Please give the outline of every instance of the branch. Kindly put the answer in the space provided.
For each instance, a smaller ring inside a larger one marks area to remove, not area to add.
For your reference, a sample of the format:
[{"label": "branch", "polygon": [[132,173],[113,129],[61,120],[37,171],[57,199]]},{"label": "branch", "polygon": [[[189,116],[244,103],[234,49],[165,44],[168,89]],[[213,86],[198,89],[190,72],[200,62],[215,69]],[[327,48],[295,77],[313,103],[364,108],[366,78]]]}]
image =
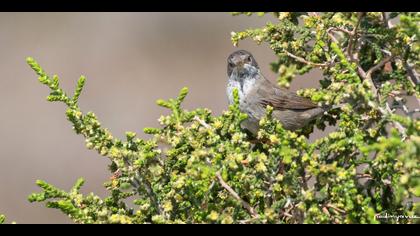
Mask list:
[{"label": "branch", "polygon": [[382,67],[388,62],[394,58],[393,56],[389,56],[376,65],[372,67],[366,72],[363,69],[359,64],[357,64],[358,68],[358,73],[364,80],[368,81],[371,86],[372,91],[375,96],[378,96],[378,92],[376,87],[373,82],[372,78],[372,74],[376,71],[380,69]]},{"label": "branch", "polygon": [[388,21],[386,14],[386,12],[381,12],[382,19],[384,26],[385,27],[389,28]]},{"label": "branch", "polygon": [[209,125],[204,121],[197,116],[194,116],[193,120],[197,121],[199,123],[206,128],[209,129],[212,127]]},{"label": "branch", "polygon": [[288,55],[288,56],[293,58],[298,61],[302,63],[316,67],[326,67],[330,65],[329,63],[316,63],[308,61],[305,59],[301,57],[295,55],[291,53],[286,50],[283,51]]},{"label": "branch", "polygon": [[[360,76],[370,84],[371,89],[373,93],[376,97],[379,97],[379,94],[375,85],[373,82],[372,77],[372,73],[378,70],[388,62],[392,60],[395,56],[388,56],[388,57],[382,60],[381,62],[374,66],[369,69],[367,73],[362,69],[360,65],[358,65],[358,72]],[[399,122],[393,121],[394,127],[398,129],[398,130],[401,134],[403,139],[407,138],[406,131],[406,130]],[[379,111],[384,115],[388,115],[393,113],[388,103],[386,103],[385,109],[379,108]]]},{"label": "branch", "polygon": [[[381,61],[381,62],[369,69],[367,73],[366,74],[366,80],[372,85],[372,89],[376,96],[379,97],[379,95],[371,77],[372,73],[378,70],[388,62],[392,60],[393,58],[393,56],[389,56]],[[406,130],[399,122],[393,121],[394,126],[396,127],[401,134],[403,139],[407,138],[406,137]],[[381,113],[384,114],[388,115],[393,113],[388,103],[386,101],[385,107],[385,111],[382,110],[384,109],[380,109]]]},{"label": "branch", "polygon": [[357,22],[353,30],[349,35],[349,42],[346,50],[347,54],[352,62],[353,60],[354,62],[354,58],[352,54],[353,42],[353,40],[357,33],[358,28],[360,24],[362,18],[364,14],[363,12],[358,12],[358,17]]},{"label": "branch", "polygon": [[317,17],[318,15],[318,13],[316,12],[307,12],[308,15],[311,16]]},{"label": "branch", "polygon": [[[376,71],[383,67],[387,62],[391,61],[394,57],[393,55],[389,55],[389,56],[376,65],[372,67],[366,72],[364,70],[360,65],[358,62],[356,62],[357,66],[357,70],[360,77],[367,81],[370,85],[371,89],[373,93],[376,97],[379,97],[379,95],[376,87],[372,79],[372,74]],[[350,38],[357,34],[357,29],[363,15],[363,12],[359,12],[358,17],[358,21],[353,31],[351,32],[340,28],[339,31],[340,30],[349,34]],[[395,121],[393,121],[394,126],[397,128],[402,135],[403,139],[407,138],[406,137],[406,129],[399,123]],[[379,110],[382,114],[387,115],[392,114],[392,110],[390,108],[388,103],[386,103],[386,107],[385,110],[381,108],[379,108]],[[348,57],[353,61],[354,61],[353,55],[349,54],[352,50],[348,51],[349,47],[347,47],[347,51],[346,52]],[[333,36],[332,34],[328,33],[330,37],[334,40],[336,40]],[[337,29],[338,28],[330,28],[326,31]]]},{"label": "branch", "polygon": [[328,35],[334,43],[339,44],[339,42],[336,38],[330,31],[334,30],[332,29],[334,28],[329,28],[328,30],[327,28],[327,33]]},{"label": "branch", "polygon": [[254,217],[257,218],[258,216],[258,214],[252,206],[241,198],[240,197],[223,179],[219,172],[216,172],[216,176],[219,182],[222,186],[224,188],[237,200],[241,202],[242,206]]},{"label": "branch", "polygon": [[372,67],[368,70],[366,74],[366,78],[369,80],[371,80],[371,77],[372,73],[373,73],[382,68],[387,62],[391,61],[394,57],[395,56],[388,56],[376,65]]},{"label": "branch", "polygon": [[[411,83],[412,83],[413,87],[415,87],[420,84],[420,81],[419,76],[417,72],[413,67],[413,66],[409,64],[407,60],[400,59],[403,65],[406,70]],[[385,12],[382,12],[382,15],[385,27],[390,28],[394,27],[390,20],[387,19],[386,14]],[[420,106],[420,99],[415,96],[419,106]],[[409,43],[407,46],[407,53],[409,49]]]},{"label": "branch", "polygon": [[[151,185],[149,181],[148,181],[141,176],[143,176],[140,170],[136,171],[136,176],[134,176],[132,182],[131,180],[131,185],[135,188],[138,193],[139,189],[142,185],[144,187],[152,203],[155,207],[157,211],[158,214],[161,214],[162,210],[158,199],[154,191],[153,190]],[[124,158],[124,163],[129,167],[133,165],[127,158]]]},{"label": "branch", "polygon": [[340,31],[342,32],[350,35],[354,33],[353,32],[342,27],[331,27],[327,29],[327,32],[334,31]]},{"label": "branch", "polygon": [[[401,60],[407,72],[409,78],[410,78],[409,80],[413,86],[413,87],[417,87],[420,83],[420,81],[419,76],[417,72],[413,67],[413,66],[409,64],[406,60]],[[420,106],[420,100],[415,94],[416,99],[418,103],[418,106]]]},{"label": "branch", "polygon": [[346,211],[339,208],[331,204],[328,204],[325,206],[333,209],[340,213],[345,214],[346,212]]},{"label": "branch", "polygon": [[373,177],[372,176],[368,174],[367,174],[360,173],[356,174],[356,177],[360,179],[364,178],[367,179],[373,180]]},{"label": "branch", "polygon": [[385,27],[390,28],[394,27],[393,26],[393,25],[390,20],[390,19],[387,18],[386,13],[387,12],[383,12],[381,13],[382,15],[382,19]]},{"label": "branch", "polygon": [[[369,83],[374,96],[379,97],[379,95],[376,87],[372,79],[372,73],[373,73],[378,70],[382,67],[388,62],[395,58],[391,55],[384,59],[379,63],[376,65],[372,67],[366,73],[364,70],[360,65],[360,64],[356,62],[357,66],[358,74],[365,80]],[[397,128],[402,135],[403,139],[407,138],[406,137],[406,129],[399,123],[395,121],[393,121],[394,126]],[[379,110],[383,115],[387,115],[392,114],[392,110],[390,108],[388,103],[386,103],[386,109],[379,108]],[[360,23],[360,19],[363,14],[359,14],[359,17],[358,24]],[[357,29],[355,28],[354,32],[351,33],[355,34]]]},{"label": "branch", "polygon": [[395,98],[394,101],[399,105],[395,105],[391,107],[392,109],[397,108],[401,109],[405,114],[405,115],[410,117],[413,118],[413,115],[416,113],[420,112],[420,108],[416,108],[410,111],[406,105],[400,100],[402,99]]},{"label": "branch", "polygon": [[403,61],[404,66],[407,71],[407,72],[414,87],[420,84],[420,81],[419,76],[417,72],[413,67],[413,66],[408,63],[409,62]]},{"label": "branch", "polygon": [[[406,134],[406,130],[399,122],[393,121],[394,126],[395,126],[402,135],[402,139],[405,140],[407,136]],[[386,103],[386,113],[384,114],[388,114],[388,115],[393,113],[393,112],[390,107],[387,101]],[[385,113],[383,112],[382,112],[383,114]]]}]

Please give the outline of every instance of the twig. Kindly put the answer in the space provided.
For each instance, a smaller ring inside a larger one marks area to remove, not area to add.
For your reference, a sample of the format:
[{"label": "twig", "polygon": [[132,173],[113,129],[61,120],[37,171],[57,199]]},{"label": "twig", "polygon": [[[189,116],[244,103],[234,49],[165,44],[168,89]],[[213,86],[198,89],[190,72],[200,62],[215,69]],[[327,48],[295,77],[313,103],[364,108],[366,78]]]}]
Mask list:
[{"label": "twig", "polygon": [[[393,121],[394,126],[395,126],[402,135],[402,140],[405,140],[407,138],[406,131],[406,130],[399,122]],[[388,103],[386,101],[386,110],[388,114],[392,114],[393,113]]]},{"label": "twig", "polygon": [[[131,180],[131,185],[137,190],[135,191],[139,191],[140,186],[143,186],[145,189],[152,203],[155,207],[157,211],[158,214],[161,214],[162,210],[160,206],[159,201],[156,195],[153,190],[151,185],[149,181],[148,181],[142,177],[142,174],[139,169],[136,174],[136,176],[134,176],[132,182]],[[130,166],[132,166],[132,163],[126,158],[124,158],[124,161],[125,165]]]},{"label": "twig", "polygon": [[297,217],[289,213],[290,212],[295,208],[295,205],[293,205],[290,199],[288,199],[284,207],[282,208],[287,210],[282,210],[282,212],[280,214],[286,217],[290,218],[294,218]]},{"label": "twig", "polygon": [[219,182],[222,186],[224,188],[237,200],[241,202],[242,206],[254,217],[258,217],[258,214],[252,206],[241,198],[240,197],[223,179],[219,172],[216,172],[216,176]]},{"label": "twig", "polygon": [[420,112],[420,108],[415,108],[417,109],[413,109],[413,110],[408,112],[407,115],[410,116],[411,116],[415,113],[419,113]]},{"label": "twig", "polygon": [[357,176],[355,177],[362,178],[372,179],[374,178],[370,175],[368,174],[364,174],[360,173],[355,175]]},{"label": "twig", "polygon": [[347,213],[346,212],[346,211],[336,207],[337,206],[335,206],[331,204],[328,204],[325,206],[333,209],[343,214]]},{"label": "twig", "polygon": [[[370,84],[371,89],[373,93],[376,97],[379,97],[379,94],[375,85],[373,82],[372,77],[372,73],[378,70],[388,62],[392,60],[395,57],[391,55],[384,59],[379,63],[376,65],[372,67],[366,73],[360,65],[358,65],[358,72],[360,76]],[[399,122],[393,121],[394,126],[396,127],[401,134],[403,140],[407,137],[406,134],[406,130]],[[391,114],[393,113],[388,103],[386,103],[385,109],[379,108],[379,110],[382,114],[387,115]]]},{"label": "twig", "polygon": [[408,117],[411,114],[413,114],[417,111],[414,111],[410,112],[406,105],[401,101],[403,99],[399,97],[395,97],[394,100],[398,105],[395,105],[391,107],[391,109],[398,108],[400,108]]},{"label": "twig", "polygon": [[295,55],[285,50],[284,51],[288,56],[293,58],[298,61],[302,63],[316,67],[326,67],[330,64],[328,63],[316,63],[308,61],[301,57]]},{"label": "twig", "polygon": [[204,121],[197,116],[193,116],[195,117],[193,119],[198,122],[203,126],[208,129],[209,129],[212,127],[209,125]]},{"label": "twig", "polygon": [[387,12],[382,12],[382,19],[385,27],[392,28],[393,26],[393,25],[390,20],[390,19],[387,18],[386,13]]},{"label": "twig", "polygon": [[376,65],[370,68],[366,73],[364,77],[364,79],[368,81],[371,85],[372,90],[376,96],[379,96],[377,89],[373,82],[372,75],[375,72],[384,66],[385,64],[393,59],[393,56],[388,56],[388,57],[384,59]]},{"label": "twig", "polygon": [[375,96],[378,96],[378,92],[376,87],[373,82],[372,77],[372,73],[378,70],[382,67],[388,62],[393,59],[393,56],[389,56],[376,65],[372,67],[366,72],[363,69],[360,65],[356,65],[358,66],[358,73],[364,80],[368,81],[368,82],[371,86],[372,91]]},{"label": "twig", "polygon": [[[402,62],[402,63],[407,72],[409,79],[410,77],[410,82],[412,83],[413,87],[415,87],[420,84],[420,81],[419,76],[417,72],[413,67],[413,66],[408,63],[407,60],[398,59]],[[386,27],[391,28],[393,27],[391,21],[386,19],[386,14],[384,13],[382,13],[383,17],[383,20],[386,21]],[[420,99],[416,96],[415,96],[419,106],[420,106]],[[408,53],[409,49],[409,43],[407,46],[406,52]]]},{"label": "twig", "polygon": [[313,16],[317,17],[318,15],[318,13],[316,12],[307,12],[309,16]]},{"label": "twig", "polygon": [[204,199],[203,203],[201,205],[202,207],[207,205],[208,198],[209,196],[211,191],[215,185],[216,182],[217,181],[213,180],[208,189],[208,190],[205,195],[203,199]]},{"label": "twig", "polygon": [[259,219],[260,218],[254,217],[252,218],[238,221],[240,225],[241,224],[244,224],[251,223],[251,222]]},{"label": "twig", "polygon": [[294,216],[288,213],[289,212],[284,212],[281,214],[287,217],[291,218]]},{"label": "twig", "polygon": [[[380,51],[389,56],[393,55],[392,54],[390,51],[382,48],[379,48]],[[364,37],[363,40],[371,44],[374,44],[371,40]],[[366,36],[365,34],[364,36]]]},{"label": "twig", "polygon": [[327,31],[328,36],[331,38],[334,43],[338,44],[339,42],[334,35],[330,32],[332,29],[333,28],[329,28]]},{"label": "twig", "polygon": [[[409,80],[413,86],[414,87],[418,86],[420,83],[419,75],[418,74],[414,68],[408,62],[404,60],[400,60],[403,62],[403,66],[404,66],[407,72],[408,76],[411,79]],[[418,105],[419,107],[420,105],[420,99],[416,96],[415,95]]]},{"label": "twig", "polygon": [[382,20],[385,27],[388,27],[387,21],[386,12],[381,12]]},{"label": "twig", "polygon": [[350,35],[354,33],[353,32],[349,30],[342,27],[331,27],[327,29],[327,32],[334,31],[340,31],[342,32]]},{"label": "twig", "polygon": [[352,62],[353,60],[354,62],[354,58],[352,52],[353,44],[353,40],[357,33],[358,28],[360,24],[362,18],[364,14],[363,12],[358,12],[358,17],[357,22],[353,30],[349,35],[349,42],[346,50],[347,54]]},{"label": "twig", "polygon": [[371,80],[371,77],[372,73],[373,73],[382,68],[387,62],[391,61],[394,57],[392,56],[388,56],[376,65],[372,67],[368,70],[366,74],[366,78],[369,80]]},{"label": "twig", "polygon": [[420,84],[420,81],[418,73],[414,70],[413,66],[408,63],[409,62],[403,61],[403,64],[410,78],[411,82],[414,87]]}]

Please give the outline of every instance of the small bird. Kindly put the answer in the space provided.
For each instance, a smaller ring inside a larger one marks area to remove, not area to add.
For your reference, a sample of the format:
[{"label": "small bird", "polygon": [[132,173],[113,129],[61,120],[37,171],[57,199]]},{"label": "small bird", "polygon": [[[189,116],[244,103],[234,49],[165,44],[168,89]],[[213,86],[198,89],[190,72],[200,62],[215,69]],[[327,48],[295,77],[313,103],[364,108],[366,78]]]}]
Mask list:
[{"label": "small bird", "polygon": [[278,86],[267,79],[263,76],[257,63],[252,54],[244,50],[239,50],[232,53],[227,60],[227,72],[229,79],[228,81],[227,92],[229,104],[234,104],[233,93],[234,88],[238,90],[239,100],[239,107],[242,112],[248,115],[248,118],[242,122],[241,126],[256,135],[259,129],[259,120],[266,115],[266,106],[269,105],[273,108],[272,116],[281,122],[284,128],[292,131],[303,127],[313,120],[323,114],[326,109],[319,106],[307,98],[301,97],[296,94]]}]

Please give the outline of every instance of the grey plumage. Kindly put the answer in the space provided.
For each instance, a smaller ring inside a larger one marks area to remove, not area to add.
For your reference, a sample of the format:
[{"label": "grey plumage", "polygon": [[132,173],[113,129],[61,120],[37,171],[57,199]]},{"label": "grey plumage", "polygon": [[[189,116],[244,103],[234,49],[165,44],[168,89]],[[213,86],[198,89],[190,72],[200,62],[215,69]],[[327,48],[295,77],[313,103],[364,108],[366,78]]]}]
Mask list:
[{"label": "grey plumage", "polygon": [[235,88],[238,88],[239,100],[239,107],[242,112],[248,114],[248,119],[242,122],[242,127],[247,129],[255,135],[259,128],[259,121],[266,113],[266,106],[269,105],[273,107],[273,117],[281,122],[284,128],[290,130],[295,130],[303,127],[313,120],[322,115],[325,110],[310,100],[299,96],[295,93],[291,92],[272,83],[262,75],[258,65],[253,56],[248,52],[244,50],[240,50],[231,54],[228,58],[228,67],[227,71],[229,79],[227,90],[228,99],[230,104],[234,103],[232,93]]}]

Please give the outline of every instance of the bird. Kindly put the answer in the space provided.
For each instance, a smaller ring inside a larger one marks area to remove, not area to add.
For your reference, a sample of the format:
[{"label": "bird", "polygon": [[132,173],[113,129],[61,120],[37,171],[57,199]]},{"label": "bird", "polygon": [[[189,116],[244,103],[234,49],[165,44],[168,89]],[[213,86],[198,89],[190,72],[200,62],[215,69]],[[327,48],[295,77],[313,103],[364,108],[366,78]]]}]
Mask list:
[{"label": "bird", "polygon": [[309,99],[299,96],[295,93],[280,87],[266,78],[262,74],[257,62],[251,53],[245,50],[239,50],[230,54],[227,59],[227,72],[228,78],[227,93],[229,104],[234,104],[233,91],[237,88],[239,99],[239,108],[241,112],[247,114],[247,118],[241,123],[241,127],[251,132],[252,134],[257,135],[259,128],[259,122],[266,114],[266,108],[268,105],[273,108],[272,117],[279,120],[285,130],[295,131],[306,126],[310,122],[321,116],[327,109],[319,106]]}]

